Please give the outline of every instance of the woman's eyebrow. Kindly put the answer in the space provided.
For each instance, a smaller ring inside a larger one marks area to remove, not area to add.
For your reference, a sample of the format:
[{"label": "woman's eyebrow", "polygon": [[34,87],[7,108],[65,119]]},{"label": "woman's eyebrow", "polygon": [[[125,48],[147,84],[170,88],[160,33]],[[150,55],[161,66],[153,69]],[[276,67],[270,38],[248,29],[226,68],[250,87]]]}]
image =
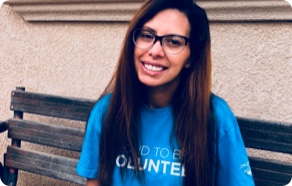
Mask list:
[{"label": "woman's eyebrow", "polygon": [[[157,33],[153,28],[147,26],[143,26],[142,29],[145,30],[149,31],[154,34],[158,34]],[[176,35],[180,36],[189,37],[189,36],[182,35],[182,34],[171,33],[166,35]]]},{"label": "woman's eyebrow", "polygon": [[155,34],[156,34],[156,31],[153,29],[149,27],[145,26],[141,29],[149,30],[147,31],[149,31]]}]

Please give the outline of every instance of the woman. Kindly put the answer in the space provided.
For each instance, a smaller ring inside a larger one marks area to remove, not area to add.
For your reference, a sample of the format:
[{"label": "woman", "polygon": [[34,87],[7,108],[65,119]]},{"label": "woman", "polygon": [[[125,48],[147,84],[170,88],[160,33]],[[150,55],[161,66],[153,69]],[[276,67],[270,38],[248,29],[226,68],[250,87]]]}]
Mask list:
[{"label": "woman", "polygon": [[115,75],[91,112],[87,125],[83,147],[77,171],[80,175],[87,178],[87,185],[207,185],[245,185],[254,185],[246,153],[235,117],[223,100],[216,96],[211,94],[211,68],[209,23],[204,10],[199,7],[191,0],[147,0],[137,12],[130,23],[124,42]]}]

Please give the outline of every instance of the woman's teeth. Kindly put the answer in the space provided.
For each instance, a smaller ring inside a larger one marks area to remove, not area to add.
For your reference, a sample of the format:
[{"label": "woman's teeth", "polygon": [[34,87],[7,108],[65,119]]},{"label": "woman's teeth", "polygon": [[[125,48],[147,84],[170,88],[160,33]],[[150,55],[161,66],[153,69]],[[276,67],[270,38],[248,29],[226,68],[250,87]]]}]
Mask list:
[{"label": "woman's teeth", "polygon": [[149,64],[144,64],[145,68],[148,70],[158,72],[163,70],[163,67],[154,66]]}]

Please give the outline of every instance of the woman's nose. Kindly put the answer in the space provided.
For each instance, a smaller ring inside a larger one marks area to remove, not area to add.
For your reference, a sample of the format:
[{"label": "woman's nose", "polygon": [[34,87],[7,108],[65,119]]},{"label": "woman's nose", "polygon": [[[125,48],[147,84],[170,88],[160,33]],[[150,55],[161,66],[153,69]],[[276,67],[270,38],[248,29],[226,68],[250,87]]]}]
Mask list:
[{"label": "woman's nose", "polygon": [[154,57],[158,56],[163,57],[165,55],[162,45],[161,41],[157,40],[149,50],[148,53]]}]

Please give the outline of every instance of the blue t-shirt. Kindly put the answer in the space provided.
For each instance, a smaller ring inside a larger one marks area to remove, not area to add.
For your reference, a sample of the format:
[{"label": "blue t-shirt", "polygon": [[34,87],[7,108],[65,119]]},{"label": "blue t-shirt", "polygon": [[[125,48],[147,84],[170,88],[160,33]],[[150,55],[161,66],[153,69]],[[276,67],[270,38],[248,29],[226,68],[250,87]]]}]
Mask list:
[{"label": "blue t-shirt", "polygon": [[[144,105],[141,109],[141,121],[142,133],[140,137],[140,149],[141,165],[140,169],[144,171],[142,179],[140,182],[136,179],[131,161],[122,153],[118,155],[115,161],[116,166],[113,177],[113,186],[125,185],[126,186],[131,185],[135,186],[143,185],[175,186],[182,185],[185,174],[184,167],[180,162],[180,150],[172,131],[173,127],[173,118],[171,106],[156,109],[152,109]],[[245,147],[243,143],[237,122],[233,114],[224,100],[214,95],[211,99],[213,105],[215,122],[217,153],[215,166],[216,176],[214,181],[214,185],[219,186],[249,186],[254,184]],[[86,131],[80,159],[76,169],[79,175],[86,178],[96,178],[98,173],[99,145],[102,121],[108,106],[110,98],[110,93],[98,101],[92,110],[89,118]],[[124,176],[122,180],[119,170],[120,166],[128,170]]]}]

